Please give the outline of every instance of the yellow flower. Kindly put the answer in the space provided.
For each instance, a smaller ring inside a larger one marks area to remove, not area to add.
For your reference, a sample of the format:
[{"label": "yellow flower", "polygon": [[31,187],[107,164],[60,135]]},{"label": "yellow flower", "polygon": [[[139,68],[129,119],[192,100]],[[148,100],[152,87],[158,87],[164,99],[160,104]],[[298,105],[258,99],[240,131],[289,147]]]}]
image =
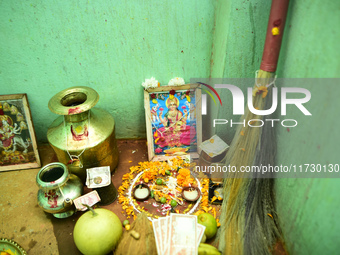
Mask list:
[{"label": "yellow flower", "polygon": [[216,218],[217,226],[218,227],[222,226],[221,225],[218,218],[217,220]]},{"label": "yellow flower", "polygon": [[211,198],[211,203],[213,203],[216,199],[217,201],[217,197],[215,196],[213,196],[212,200]]},{"label": "yellow flower", "polygon": [[274,27],[272,30],[272,35],[274,35],[275,36],[280,34],[280,31],[279,27]]},{"label": "yellow flower", "polygon": [[124,174],[122,178],[122,180],[126,180],[133,179],[130,177],[133,177],[129,174],[131,173],[126,173],[128,174]]},{"label": "yellow flower", "polygon": [[215,206],[212,210],[213,215],[216,220],[216,210]]},{"label": "yellow flower", "polygon": [[200,210],[195,213],[193,214],[197,216],[205,212],[201,210]]},{"label": "yellow flower", "polygon": [[180,174],[178,175],[185,176],[190,176],[190,170],[185,168],[181,168],[183,169],[180,169],[178,173]]},{"label": "yellow flower", "polygon": [[159,174],[165,175],[165,168],[161,168],[159,171]]}]

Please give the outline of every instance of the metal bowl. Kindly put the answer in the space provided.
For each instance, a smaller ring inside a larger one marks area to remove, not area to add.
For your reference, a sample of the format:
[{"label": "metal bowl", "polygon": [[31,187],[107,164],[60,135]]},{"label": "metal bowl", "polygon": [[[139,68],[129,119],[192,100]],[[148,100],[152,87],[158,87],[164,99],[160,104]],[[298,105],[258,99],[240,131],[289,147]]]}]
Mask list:
[{"label": "metal bowl", "polygon": [[[2,251],[7,252],[7,254],[28,255],[27,254],[27,253],[19,244],[14,241],[10,239],[5,238],[1,238],[0,241],[0,252]],[[9,251],[12,253],[8,253]]]}]

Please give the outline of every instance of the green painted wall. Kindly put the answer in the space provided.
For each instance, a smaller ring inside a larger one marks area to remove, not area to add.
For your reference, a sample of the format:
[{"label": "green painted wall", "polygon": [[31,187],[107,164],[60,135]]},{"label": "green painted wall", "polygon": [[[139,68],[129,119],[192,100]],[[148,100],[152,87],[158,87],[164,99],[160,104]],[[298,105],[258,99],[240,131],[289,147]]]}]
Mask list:
[{"label": "green painted wall", "polygon": [[[310,90],[312,98],[307,107],[313,115],[309,117],[304,116],[298,109],[288,108],[289,114],[282,119],[295,118],[299,123],[296,128],[277,128],[278,148],[277,165],[304,164],[339,164],[340,139],[339,126],[340,102],[338,98],[340,94],[339,79],[310,79],[314,78],[340,78],[340,33],[336,26],[340,24],[340,3],[336,1],[291,1],[286,26],[277,72],[278,78],[300,78],[293,81],[284,81],[281,86],[304,87]],[[277,200],[277,211],[286,241],[287,248],[290,254],[338,254],[340,247],[339,235],[340,229],[340,222],[338,218],[340,211],[340,178],[280,178],[276,179],[275,192]],[[259,69],[263,46],[264,35],[269,13],[268,1],[235,1],[219,2],[216,9],[216,24],[214,38],[211,72],[211,77],[253,77],[255,70]],[[216,109],[212,106],[212,116],[227,119],[233,118],[231,106],[232,98],[228,91],[220,91],[224,102],[230,106]],[[220,127],[210,129],[230,143],[235,132],[233,128]],[[311,78],[305,81],[301,78]],[[231,18],[225,20],[226,15]]]},{"label": "green painted wall", "polygon": [[[270,6],[267,1],[250,0],[246,1],[242,0],[236,0],[232,1],[219,1],[216,6],[216,14],[210,73],[210,77],[215,78],[214,82],[224,83],[228,82],[221,79],[219,82],[218,78],[251,78],[255,77],[255,71],[259,69],[265,38],[264,36],[267,28],[267,21],[269,16]],[[210,115],[212,119],[218,118],[227,119],[232,119],[232,107],[216,107],[210,104]],[[218,133],[220,137],[223,137],[228,144],[230,144],[236,128],[226,128],[224,125],[220,125],[215,128],[210,127],[210,134]],[[223,102],[230,106],[232,101],[231,93],[228,90],[218,89],[218,93],[223,98]],[[243,87],[244,94],[247,89]]]},{"label": "green painted wall", "polygon": [[90,86],[100,94],[100,100],[97,106],[108,110],[116,119],[116,134],[118,138],[128,138],[145,137],[145,124],[142,82],[147,78],[156,77],[161,84],[167,84],[172,77],[182,77],[189,83],[191,77],[207,77],[209,73],[210,59],[212,43],[212,33],[214,22],[214,6],[211,0],[197,1],[190,0],[180,1],[140,1],[136,0],[124,1],[46,1],[32,0],[28,1],[0,1],[0,50],[1,54],[0,67],[0,94],[27,93],[39,142],[47,141],[46,134],[49,124],[57,117],[49,111],[47,105],[50,98],[59,91],[72,86]]},{"label": "green painted wall", "polygon": [[[277,210],[280,217],[289,250],[293,254],[339,254],[340,244],[339,238],[340,224],[338,217],[340,213],[340,179],[333,178],[293,179],[277,179],[276,184]],[[280,77],[309,78],[340,78],[340,50],[339,45],[340,33],[334,24],[340,24],[340,2],[328,0],[328,1],[300,1],[291,1],[286,32],[283,44],[282,59],[280,57],[278,74]],[[340,103],[339,98],[340,93],[339,80],[321,79],[304,86],[310,90],[312,97],[308,107],[313,115],[310,119],[303,116],[298,112],[292,112],[291,117],[299,120],[301,127],[289,130],[278,130],[278,164],[296,163],[301,164],[309,163],[320,164],[339,164],[340,139],[339,126]]]},{"label": "green painted wall", "polygon": [[[92,86],[101,96],[98,106],[107,110],[115,117],[118,138],[145,137],[142,81],[154,75],[163,85],[177,75],[189,82],[190,78],[253,77],[260,64],[270,5],[266,0],[194,1],[100,1],[0,1],[0,85],[0,94],[27,93],[39,142],[46,141],[46,132],[49,125],[56,116],[47,109],[48,100],[56,93],[63,89],[78,85]],[[282,179],[276,181],[277,208],[289,252],[293,254],[337,254],[340,247],[339,237],[340,225],[338,218],[340,211],[340,179]],[[340,2],[331,0],[301,1],[291,1],[283,44],[279,62],[278,77],[293,78],[340,78],[340,55],[339,46]],[[310,119],[302,116],[300,112],[292,110],[290,117],[300,121],[299,128],[278,129],[278,164],[303,163],[339,163],[339,114],[340,104],[338,98],[340,91],[339,86],[329,81],[325,84],[321,79],[320,85],[311,85],[312,101],[307,105],[313,115]],[[231,107],[215,110],[211,107],[211,116],[231,117]],[[211,130],[219,133],[230,143],[235,130]],[[223,93],[223,98],[230,102],[230,95]]]}]

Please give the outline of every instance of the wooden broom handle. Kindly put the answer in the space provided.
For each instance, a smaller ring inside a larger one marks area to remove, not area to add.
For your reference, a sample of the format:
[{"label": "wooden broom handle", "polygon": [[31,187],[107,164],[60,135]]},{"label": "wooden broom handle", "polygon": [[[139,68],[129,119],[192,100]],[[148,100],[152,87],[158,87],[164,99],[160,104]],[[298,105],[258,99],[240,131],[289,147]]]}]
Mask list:
[{"label": "wooden broom handle", "polygon": [[271,72],[275,72],[276,70],[281,44],[286,18],[288,8],[289,0],[273,0],[272,2],[270,14],[268,24],[266,38],[260,69],[264,71]]}]

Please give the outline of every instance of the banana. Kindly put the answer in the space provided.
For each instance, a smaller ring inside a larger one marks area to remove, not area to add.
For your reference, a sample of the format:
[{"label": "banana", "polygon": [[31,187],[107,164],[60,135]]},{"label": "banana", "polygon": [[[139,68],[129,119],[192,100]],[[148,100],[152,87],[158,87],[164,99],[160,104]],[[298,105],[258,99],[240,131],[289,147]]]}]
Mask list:
[{"label": "banana", "polygon": [[205,243],[207,238],[206,239],[206,235],[204,233],[203,236],[201,240],[201,243]]},{"label": "banana", "polygon": [[204,243],[200,243],[199,247],[198,248],[198,255],[220,255],[221,253],[218,249],[211,245]]}]

